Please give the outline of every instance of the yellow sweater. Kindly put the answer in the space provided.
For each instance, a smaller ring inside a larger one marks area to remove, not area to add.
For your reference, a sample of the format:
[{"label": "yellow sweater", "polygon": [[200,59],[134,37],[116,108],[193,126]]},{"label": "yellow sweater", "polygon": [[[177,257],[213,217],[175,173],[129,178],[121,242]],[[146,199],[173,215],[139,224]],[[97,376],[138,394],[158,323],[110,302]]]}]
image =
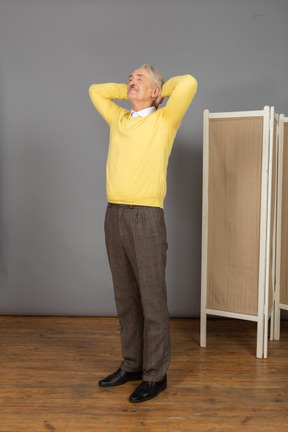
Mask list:
[{"label": "yellow sweater", "polygon": [[166,193],[166,182],[168,161],[176,134],[183,117],[191,102],[197,90],[197,81],[190,75],[173,77],[163,85],[161,93],[162,97],[169,97],[166,106],[145,117],[131,117],[130,111],[119,106],[112,101],[116,99],[121,100],[127,99],[127,85],[114,83],[102,84],[94,84],[90,86],[89,93],[92,101],[97,110],[110,126],[110,138],[106,172],[106,183],[107,201],[113,203],[159,207],[163,208],[163,204]]}]

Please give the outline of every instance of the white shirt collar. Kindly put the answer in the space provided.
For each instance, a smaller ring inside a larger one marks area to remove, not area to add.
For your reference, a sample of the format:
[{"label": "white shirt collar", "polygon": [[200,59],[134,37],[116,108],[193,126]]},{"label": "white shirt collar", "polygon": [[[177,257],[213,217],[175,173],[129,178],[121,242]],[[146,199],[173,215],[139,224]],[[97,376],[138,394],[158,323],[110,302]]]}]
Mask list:
[{"label": "white shirt collar", "polygon": [[145,117],[152,113],[156,111],[156,110],[155,106],[152,106],[147,108],[139,111],[133,111],[135,110],[131,109],[131,116],[134,117]]}]

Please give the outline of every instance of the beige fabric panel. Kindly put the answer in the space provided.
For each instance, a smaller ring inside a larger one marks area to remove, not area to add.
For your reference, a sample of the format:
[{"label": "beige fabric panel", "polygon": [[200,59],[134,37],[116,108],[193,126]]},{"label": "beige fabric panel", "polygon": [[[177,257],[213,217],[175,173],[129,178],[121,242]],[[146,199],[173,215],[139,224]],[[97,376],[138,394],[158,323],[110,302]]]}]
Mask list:
[{"label": "beige fabric panel", "polygon": [[277,148],[277,122],[275,118],[274,120],[273,143],[273,149],[272,172],[272,179],[271,202],[271,210],[270,233],[270,245],[269,268],[269,311],[273,305],[273,299],[275,287],[275,262],[274,257],[276,245],[275,243],[276,235],[276,178]]},{"label": "beige fabric panel", "polygon": [[260,237],[261,172],[262,163],[263,117],[251,117],[247,118],[209,119],[209,175],[208,208],[208,240],[207,263],[207,308],[258,316],[259,247]]},{"label": "beige fabric panel", "polygon": [[282,196],[282,206],[281,247],[281,261],[280,284],[280,302],[288,305],[288,221],[288,157],[288,124],[284,122],[284,131],[283,154],[283,173]]}]

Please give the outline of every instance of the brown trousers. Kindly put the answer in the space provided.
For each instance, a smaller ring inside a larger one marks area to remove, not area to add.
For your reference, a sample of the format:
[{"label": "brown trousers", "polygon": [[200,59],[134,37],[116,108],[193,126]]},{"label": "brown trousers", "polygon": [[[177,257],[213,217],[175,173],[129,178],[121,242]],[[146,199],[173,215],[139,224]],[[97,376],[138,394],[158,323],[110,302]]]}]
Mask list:
[{"label": "brown trousers", "polygon": [[167,295],[165,279],[166,255],[168,246],[167,241],[164,213],[161,208],[154,207],[114,204],[108,204],[105,219],[105,237],[107,250],[113,281],[116,306],[120,325],[123,361],[120,367],[126,371],[131,372],[143,370],[143,381],[159,381],[163,378],[170,363],[170,343],[169,314],[167,304]]}]

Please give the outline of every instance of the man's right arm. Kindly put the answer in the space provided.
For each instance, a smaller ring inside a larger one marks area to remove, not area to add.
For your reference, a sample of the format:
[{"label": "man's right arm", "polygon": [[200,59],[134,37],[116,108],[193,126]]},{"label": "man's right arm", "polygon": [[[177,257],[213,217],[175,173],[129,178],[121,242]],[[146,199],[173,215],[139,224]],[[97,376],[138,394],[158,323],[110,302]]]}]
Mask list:
[{"label": "man's right arm", "polygon": [[100,114],[106,121],[110,125],[115,117],[119,112],[122,108],[112,101],[115,99],[122,100],[127,99],[127,84],[108,83],[106,84],[92,84],[89,88],[89,94],[92,102]]}]

